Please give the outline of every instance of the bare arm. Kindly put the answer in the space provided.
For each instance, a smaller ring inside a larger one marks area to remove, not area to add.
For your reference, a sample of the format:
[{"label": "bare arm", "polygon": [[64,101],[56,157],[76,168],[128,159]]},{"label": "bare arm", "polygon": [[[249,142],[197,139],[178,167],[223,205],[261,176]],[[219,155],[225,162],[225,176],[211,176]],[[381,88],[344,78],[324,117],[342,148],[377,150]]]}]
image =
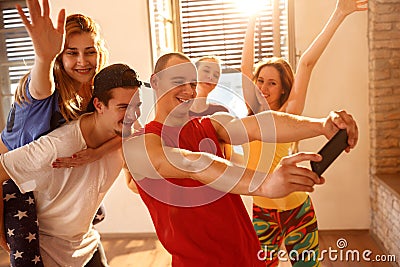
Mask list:
[{"label": "bare arm", "polygon": [[30,94],[36,99],[43,99],[51,95],[55,89],[55,85],[53,75],[53,68],[56,56],[62,51],[64,41],[65,11],[63,8],[58,15],[57,26],[55,29],[49,15],[50,9],[48,0],[43,0],[43,11],[38,1],[38,0],[27,0],[31,21],[28,20],[23,11],[20,5],[15,6],[29,34],[32,39],[35,51],[35,62],[31,72],[31,81],[29,87]]},{"label": "bare arm", "polygon": [[134,181],[134,179],[127,166],[125,165],[123,168],[123,170],[125,174],[125,181],[129,189],[133,192],[137,194],[139,193],[136,185]]},{"label": "bare arm", "polygon": [[160,137],[153,134],[145,134],[147,135],[138,136],[124,142],[124,152],[128,168],[134,177],[139,181],[145,177],[154,179],[173,178],[187,178],[199,181],[223,192],[229,192],[237,194],[258,195],[274,198],[284,196],[295,191],[312,191],[313,184],[319,184],[323,183],[323,179],[319,179],[316,174],[307,169],[296,166],[296,163],[305,160],[320,160],[320,156],[313,154],[301,154],[286,160],[277,171],[270,175],[241,167],[229,161],[211,154],[202,152],[193,152],[183,149],[167,147],[162,145]]},{"label": "bare arm", "polygon": [[247,106],[256,113],[260,110],[260,104],[258,100],[256,95],[258,90],[252,81],[253,77],[254,59],[254,40],[255,32],[256,16],[251,16],[249,19],[246,32],[242,53],[241,65],[242,79],[242,84],[243,96]]},{"label": "bare arm", "polygon": [[282,111],[294,114],[301,114],[304,108],[307,90],[312,71],[318,60],[326,48],[331,39],[340,25],[348,15],[354,12],[367,10],[366,4],[368,3],[368,0],[364,1],[352,0],[338,0],[334,11],[333,12],[324,28],[300,58],[297,69],[293,86],[288,99],[281,108],[280,111]]},{"label": "bare arm", "polygon": [[1,134],[0,137],[0,154],[4,154],[4,153],[8,152],[8,149],[5,145],[1,139]]},{"label": "bare arm", "polygon": [[99,159],[104,155],[110,152],[121,148],[122,142],[122,137],[116,136],[108,141],[97,148],[88,148],[84,150],[80,151],[76,153],[70,157],[57,158],[55,162],[52,163],[53,168],[66,168],[75,167],[91,163]]},{"label": "bare arm", "polygon": [[325,119],[318,119],[284,113],[270,110],[258,113],[258,114],[240,119],[227,114],[216,114],[211,117],[213,124],[221,143],[225,143],[229,144],[238,145],[256,140],[267,142],[291,142],[322,135],[326,136],[329,139],[340,129],[346,128],[349,136],[348,142],[350,146],[345,150],[348,151],[356,145],[358,138],[358,128],[352,116],[344,111],[332,112]]}]

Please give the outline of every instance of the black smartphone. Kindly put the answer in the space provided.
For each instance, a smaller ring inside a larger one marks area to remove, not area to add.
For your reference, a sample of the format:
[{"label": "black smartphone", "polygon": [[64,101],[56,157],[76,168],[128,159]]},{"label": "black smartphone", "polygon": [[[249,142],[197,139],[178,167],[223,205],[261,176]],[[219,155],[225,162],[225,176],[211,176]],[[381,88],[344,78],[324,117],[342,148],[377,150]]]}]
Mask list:
[{"label": "black smartphone", "polygon": [[347,140],[348,142],[348,137],[346,129],[340,129],[322,148],[318,153],[323,157],[322,161],[318,162],[311,161],[310,163],[312,171],[316,173],[320,176],[342,152],[348,145]]}]

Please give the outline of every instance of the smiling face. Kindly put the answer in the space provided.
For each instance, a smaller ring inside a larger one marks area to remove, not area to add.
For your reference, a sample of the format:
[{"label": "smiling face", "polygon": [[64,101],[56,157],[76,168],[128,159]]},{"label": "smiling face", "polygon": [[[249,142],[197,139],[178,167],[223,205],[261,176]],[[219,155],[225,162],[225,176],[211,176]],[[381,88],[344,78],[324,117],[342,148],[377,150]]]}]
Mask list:
[{"label": "smiling face", "polygon": [[262,95],[267,102],[270,109],[275,110],[280,110],[285,103],[289,97],[292,88],[294,83],[294,74],[292,69],[288,61],[283,58],[279,57],[273,57],[268,59],[257,64],[254,75],[253,81],[256,85],[260,91]]},{"label": "smiling face", "polygon": [[[124,125],[124,123],[132,125],[137,119],[140,115],[140,107],[141,105],[140,96],[138,92],[138,87],[132,88],[127,88],[119,87],[111,90],[111,97],[107,104],[102,103],[101,107],[98,111],[101,115],[101,122],[111,131],[115,134],[122,136],[122,132]],[[129,119],[124,121],[125,114],[128,109],[132,114],[130,114]]]},{"label": "smiling face", "polygon": [[210,58],[206,58],[196,63],[197,67],[198,75],[198,88],[199,94],[204,95],[202,94],[208,95],[216,86],[219,80],[220,76],[221,69],[220,68],[220,64],[214,59]]},{"label": "smiling face", "polygon": [[190,101],[196,97],[197,75],[196,68],[190,61],[176,57],[171,57],[168,61],[164,69],[156,74],[153,75],[151,80],[152,86],[156,91],[157,99],[156,120],[164,122],[167,117],[174,118],[178,121],[186,122],[186,120],[189,116],[189,111],[192,101]]},{"label": "smiling face", "polygon": [[278,110],[281,106],[280,100],[282,95],[284,92],[282,85],[279,71],[275,67],[266,65],[260,71],[258,76],[255,81],[256,85],[260,90],[263,96],[272,110]]},{"label": "smiling face", "polygon": [[94,35],[90,33],[86,32],[82,33],[71,34],[66,42],[64,50],[62,54],[62,60],[63,66],[66,72],[74,81],[76,88],[79,88],[82,84],[90,82],[93,78],[96,72],[96,69],[99,63],[99,58],[97,49],[95,45],[96,41]]}]

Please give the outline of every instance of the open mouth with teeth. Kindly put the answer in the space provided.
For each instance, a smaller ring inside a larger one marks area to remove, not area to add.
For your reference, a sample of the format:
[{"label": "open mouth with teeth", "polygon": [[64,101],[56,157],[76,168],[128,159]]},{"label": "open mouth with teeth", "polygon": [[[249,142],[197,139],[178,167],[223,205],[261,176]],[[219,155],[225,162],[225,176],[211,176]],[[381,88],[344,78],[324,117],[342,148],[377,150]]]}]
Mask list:
[{"label": "open mouth with teeth", "polygon": [[267,97],[268,99],[270,95],[263,94],[263,97],[267,99]]},{"label": "open mouth with teeth", "polygon": [[192,99],[186,99],[177,97],[178,101],[181,103],[186,103],[184,104],[190,103]]},{"label": "open mouth with teeth", "polygon": [[81,74],[87,74],[91,72],[91,68],[87,68],[85,69],[75,69],[75,71]]}]

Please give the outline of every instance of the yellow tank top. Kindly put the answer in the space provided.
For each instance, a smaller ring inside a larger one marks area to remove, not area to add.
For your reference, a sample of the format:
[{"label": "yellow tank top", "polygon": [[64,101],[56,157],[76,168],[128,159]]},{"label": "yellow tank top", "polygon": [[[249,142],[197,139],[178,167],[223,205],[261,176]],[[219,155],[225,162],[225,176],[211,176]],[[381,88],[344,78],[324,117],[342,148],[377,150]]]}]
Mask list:
[{"label": "yellow tank top", "polygon": [[[263,172],[270,173],[276,168],[282,157],[289,155],[289,150],[292,144],[293,143],[266,143],[259,141],[253,141],[243,145],[244,157],[247,167],[247,168]],[[282,210],[288,210],[293,209],[301,205],[307,198],[308,194],[304,192],[294,192],[283,198],[272,199],[258,196],[253,197],[254,204],[263,208]]]}]

